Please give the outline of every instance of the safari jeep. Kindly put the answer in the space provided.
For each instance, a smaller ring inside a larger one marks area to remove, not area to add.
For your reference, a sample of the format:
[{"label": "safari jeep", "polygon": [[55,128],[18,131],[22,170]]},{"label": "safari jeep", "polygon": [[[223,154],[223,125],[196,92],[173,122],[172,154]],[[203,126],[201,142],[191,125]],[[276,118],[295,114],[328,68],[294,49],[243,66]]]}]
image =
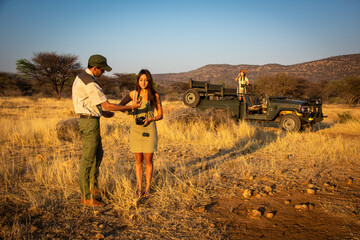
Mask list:
[{"label": "safari jeep", "polygon": [[322,111],[322,104],[320,99],[296,99],[285,97],[272,97],[266,98],[265,96],[255,97],[253,85],[244,86],[244,93],[237,93],[237,89],[227,88],[221,85],[217,85],[206,82],[190,80],[190,87],[185,93],[183,97],[183,101],[186,106],[203,110],[209,108],[223,109],[230,112],[233,117],[240,119],[252,121],[258,121],[279,122],[279,127],[287,131],[299,131],[305,128],[310,127],[317,122],[322,121],[324,117]]}]

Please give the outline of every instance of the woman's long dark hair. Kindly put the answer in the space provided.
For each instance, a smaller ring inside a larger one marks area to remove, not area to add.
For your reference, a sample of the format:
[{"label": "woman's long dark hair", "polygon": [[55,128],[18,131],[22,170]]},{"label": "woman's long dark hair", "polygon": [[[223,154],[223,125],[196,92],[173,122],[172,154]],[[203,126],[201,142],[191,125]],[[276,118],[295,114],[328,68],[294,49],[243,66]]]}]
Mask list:
[{"label": "woman's long dark hair", "polygon": [[148,98],[152,107],[156,108],[158,103],[157,100],[156,96],[155,94],[157,93],[154,88],[153,85],[153,79],[151,74],[149,70],[145,69],[141,69],[137,76],[136,89],[139,95],[141,88],[139,85],[139,80],[141,76],[141,75],[145,74],[147,78],[148,84],[146,88],[148,91]]}]

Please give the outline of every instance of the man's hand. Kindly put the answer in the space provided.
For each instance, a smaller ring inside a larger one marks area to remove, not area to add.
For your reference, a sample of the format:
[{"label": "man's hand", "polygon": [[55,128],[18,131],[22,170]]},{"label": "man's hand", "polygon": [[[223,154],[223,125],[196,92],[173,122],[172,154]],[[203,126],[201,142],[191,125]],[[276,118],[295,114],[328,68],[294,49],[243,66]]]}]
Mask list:
[{"label": "man's hand", "polygon": [[110,111],[103,111],[102,114],[105,118],[110,118],[114,116],[114,113]]},{"label": "man's hand", "polygon": [[138,99],[134,104],[133,102],[132,108],[135,109],[139,108],[141,105],[141,99]]}]

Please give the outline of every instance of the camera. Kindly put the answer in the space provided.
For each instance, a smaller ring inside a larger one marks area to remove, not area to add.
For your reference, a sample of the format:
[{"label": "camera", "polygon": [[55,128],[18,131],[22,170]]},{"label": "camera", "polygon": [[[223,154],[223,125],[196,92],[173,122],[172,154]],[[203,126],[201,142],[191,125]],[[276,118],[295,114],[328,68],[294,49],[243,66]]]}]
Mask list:
[{"label": "camera", "polygon": [[147,118],[143,117],[136,117],[135,120],[136,124],[139,125],[144,125],[145,119]]}]

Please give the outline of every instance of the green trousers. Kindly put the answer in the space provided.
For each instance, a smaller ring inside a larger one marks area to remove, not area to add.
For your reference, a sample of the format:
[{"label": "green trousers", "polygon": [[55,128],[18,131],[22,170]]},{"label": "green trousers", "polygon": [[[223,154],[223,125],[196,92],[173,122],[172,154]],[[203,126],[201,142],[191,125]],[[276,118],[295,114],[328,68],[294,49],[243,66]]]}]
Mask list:
[{"label": "green trousers", "polygon": [[84,119],[80,118],[79,121],[79,126],[82,138],[82,156],[80,162],[79,178],[79,182],[81,194],[81,199],[87,200],[91,198],[90,189],[98,189],[98,183],[99,169],[103,156],[103,152],[100,133],[100,124],[99,119]]}]

